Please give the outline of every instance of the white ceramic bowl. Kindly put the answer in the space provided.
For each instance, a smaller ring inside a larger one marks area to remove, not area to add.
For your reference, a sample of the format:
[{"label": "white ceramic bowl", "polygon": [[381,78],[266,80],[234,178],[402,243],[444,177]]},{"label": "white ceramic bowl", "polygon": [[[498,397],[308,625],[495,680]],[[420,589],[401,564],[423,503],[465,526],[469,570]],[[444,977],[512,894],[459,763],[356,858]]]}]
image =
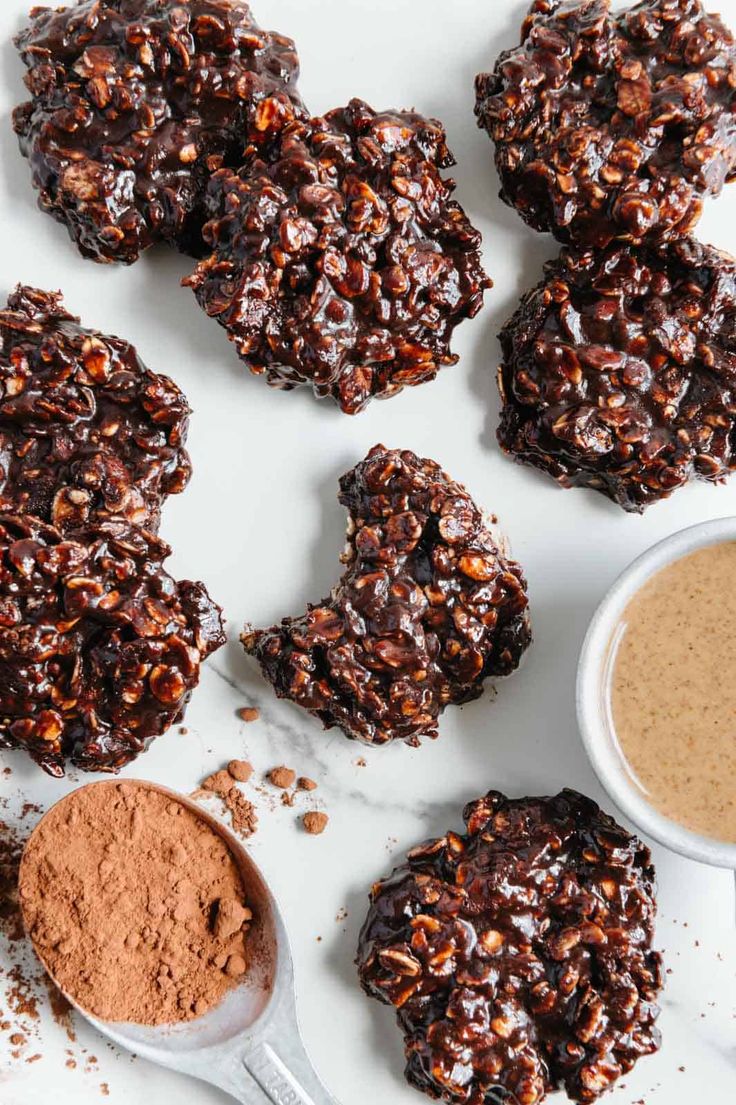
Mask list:
[{"label": "white ceramic bowl", "polygon": [[607,684],[609,680],[612,638],[630,600],[649,578],[673,562],[699,549],[724,542],[736,540],[736,517],[729,517],[700,524],[676,533],[657,544],[632,563],[615,582],[595,614],[587,633],[579,661],[576,696],[579,727],[589,757],[599,781],[619,808],[642,830],[660,843],[687,857],[716,866],[736,869],[736,844],[718,841],[691,831],[665,816],[652,806],[634,779],[619,748],[611,722]]}]

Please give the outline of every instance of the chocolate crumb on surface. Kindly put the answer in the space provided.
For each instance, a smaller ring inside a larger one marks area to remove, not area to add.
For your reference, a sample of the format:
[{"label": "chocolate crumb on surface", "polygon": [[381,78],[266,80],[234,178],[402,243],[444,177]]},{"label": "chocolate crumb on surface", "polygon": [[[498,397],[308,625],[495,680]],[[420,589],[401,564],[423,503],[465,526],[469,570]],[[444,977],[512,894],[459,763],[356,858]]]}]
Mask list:
[{"label": "chocolate crumb on surface", "polygon": [[258,708],[250,707],[244,707],[238,710],[238,715],[240,719],[247,723],[251,723],[260,719],[260,711]]},{"label": "chocolate crumb on surface", "polygon": [[303,815],[302,820],[304,828],[309,835],[321,835],[327,827],[329,821],[329,817],[326,813],[318,811],[309,811]]},{"label": "chocolate crumb on surface", "polygon": [[531,639],[525,581],[521,567],[505,555],[502,544],[466,490],[430,460],[378,445],[340,481],[340,500],[349,512],[345,573],[327,600],[309,606],[305,614],[264,630],[247,630],[242,638],[245,650],[255,656],[278,697],[290,699],[315,715],[327,729],[337,725],[351,739],[382,745],[399,738],[413,745],[438,734],[438,718],[447,705],[468,702],[482,695],[484,679],[515,671]]},{"label": "chocolate crumb on surface", "polygon": [[321,118],[294,121],[285,128],[277,155],[269,160],[253,154],[238,173],[226,168],[213,175],[206,195],[211,220],[202,231],[211,253],[187,280],[204,310],[224,327],[248,368],[282,391],[310,384],[317,397],[332,397],[345,413],[355,414],[373,398],[388,398],[404,388],[432,380],[443,365],[454,365],[459,358],[450,349],[456,324],[479,313],[489,281],[481,267],[480,236],[452,195],[456,184],[440,172],[454,163],[442,124],[409,111],[377,112],[357,98]]},{"label": "chocolate crumb on surface", "polygon": [[224,164],[240,164],[246,147],[267,148],[286,123],[304,111],[295,88],[299,65],[293,41],[281,35],[259,29],[247,3],[225,0],[111,0],[82,0],[55,11],[40,6],[32,10],[29,25],[14,39],[28,70],[25,80],[32,99],[16,108],[13,120],[23,154],[29,158],[40,207],[65,225],[82,254],[97,261],[131,263],[153,242],[164,240],[195,256],[202,251],[203,195],[210,173]]},{"label": "chocolate crumb on surface", "polygon": [[715,249],[687,239],[661,247],[614,244],[601,253],[564,250],[558,260],[547,263],[545,279],[527,295],[500,335],[504,356],[498,379],[503,403],[498,439],[503,449],[518,461],[548,472],[563,486],[587,486],[602,492],[628,511],[640,512],[693,479],[719,483],[735,469],[736,405],[736,260]]},{"label": "chocolate crumb on surface", "polygon": [[299,777],[297,780],[297,788],[302,791],[310,792],[317,789],[318,785],[315,781],[307,777]]},{"label": "chocolate crumb on surface", "polygon": [[157,531],[164,499],[185,489],[191,475],[191,462],[185,448],[190,410],[184,395],[172,380],[147,369],[130,343],[83,327],[78,318],[66,311],[61,294],[19,285],[0,314],[0,452],[4,460],[0,472],[0,511],[32,514],[66,532],[114,517]]},{"label": "chocolate crumb on surface", "polygon": [[575,1101],[592,1102],[643,1056],[657,1051],[661,1039],[655,1025],[662,982],[662,958],[652,947],[655,910],[655,877],[649,850],[586,797],[566,789],[553,798],[509,799],[495,791],[465,807],[466,834],[450,833],[412,849],[406,862],[372,888],[369,914],[361,932],[357,961],[362,985],[368,994],[394,1007],[406,1042],[406,1078],[415,1088],[458,1105],[507,1100],[533,1105],[560,1087]]},{"label": "chocolate crumb on surface", "polygon": [[535,0],[523,25],[521,44],[501,54],[493,72],[480,74],[476,81],[476,116],[495,143],[497,168],[502,182],[501,196],[535,229],[554,233],[561,241],[601,248],[613,240],[674,239],[687,233],[699,219],[705,196],[716,196],[736,173],[736,43],[718,15],[708,15],[699,0],[648,0],[613,12],[608,0]]}]

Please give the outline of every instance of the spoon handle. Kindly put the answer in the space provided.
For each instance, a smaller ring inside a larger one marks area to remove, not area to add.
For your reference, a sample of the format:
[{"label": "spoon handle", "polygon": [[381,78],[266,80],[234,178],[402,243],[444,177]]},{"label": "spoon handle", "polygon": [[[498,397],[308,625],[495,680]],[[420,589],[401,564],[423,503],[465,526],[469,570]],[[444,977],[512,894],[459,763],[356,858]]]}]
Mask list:
[{"label": "spoon handle", "polygon": [[237,1060],[228,1089],[244,1105],[337,1105],[331,1094],[327,1091],[313,1067],[304,1046],[300,1033],[291,983],[280,1001],[276,1002],[269,1016],[238,1053]]},{"label": "spoon handle", "polygon": [[335,1105],[335,1101],[325,1088],[311,1065],[300,1039],[296,1034],[270,1040],[263,1040],[248,1050],[242,1059],[242,1070],[243,1078],[238,1095],[244,1105],[265,1105],[266,1101],[274,1105]]}]

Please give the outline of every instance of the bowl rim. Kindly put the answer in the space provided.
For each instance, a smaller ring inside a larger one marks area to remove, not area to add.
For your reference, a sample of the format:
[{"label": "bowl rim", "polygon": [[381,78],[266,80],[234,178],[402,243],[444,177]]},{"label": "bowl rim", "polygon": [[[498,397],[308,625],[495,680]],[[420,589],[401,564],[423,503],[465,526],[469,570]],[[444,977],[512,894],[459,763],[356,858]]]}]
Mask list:
[{"label": "bowl rim", "polygon": [[576,684],[576,706],[579,729],[584,746],[598,780],[617,806],[643,831],[661,844],[684,856],[710,865],[736,870],[736,843],[721,842],[688,829],[656,810],[646,799],[627,770],[620,754],[615,749],[603,717],[602,679],[614,630],[630,600],[652,576],[670,564],[700,549],[736,540],[736,516],[728,516],[693,525],[664,538],[635,559],[617,578],[598,607],[589,625],[579,657]]}]

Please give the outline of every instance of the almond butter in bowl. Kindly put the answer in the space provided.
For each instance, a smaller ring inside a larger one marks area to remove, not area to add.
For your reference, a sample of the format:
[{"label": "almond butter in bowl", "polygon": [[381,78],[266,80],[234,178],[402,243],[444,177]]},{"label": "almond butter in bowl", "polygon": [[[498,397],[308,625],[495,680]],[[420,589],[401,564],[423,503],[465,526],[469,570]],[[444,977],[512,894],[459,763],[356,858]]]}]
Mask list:
[{"label": "almond butter in bowl", "polygon": [[140,782],[103,782],[84,787],[65,797],[46,814],[27,843],[20,870],[19,893],[25,924],[37,954],[56,983],[82,1010],[102,1020],[154,1026],[190,1021],[214,1009],[247,974],[252,957],[248,938],[253,916],[239,867],[224,839],[188,806],[153,786]]},{"label": "almond butter in bowl", "polygon": [[610,673],[611,716],[618,744],[633,776],[650,803],[666,816],[694,832],[736,845],[736,596],[732,583],[736,575],[736,542],[730,541],[699,549],[661,569],[635,594],[626,608],[614,642]]},{"label": "almond butter in bowl", "polygon": [[641,555],[618,577],[593,617],[581,652],[577,682],[577,713],[583,742],[598,778],[618,807],[650,837],[689,858],[736,870],[736,644],[736,601],[733,584],[736,567],[736,516],[702,523],[675,533]]}]

